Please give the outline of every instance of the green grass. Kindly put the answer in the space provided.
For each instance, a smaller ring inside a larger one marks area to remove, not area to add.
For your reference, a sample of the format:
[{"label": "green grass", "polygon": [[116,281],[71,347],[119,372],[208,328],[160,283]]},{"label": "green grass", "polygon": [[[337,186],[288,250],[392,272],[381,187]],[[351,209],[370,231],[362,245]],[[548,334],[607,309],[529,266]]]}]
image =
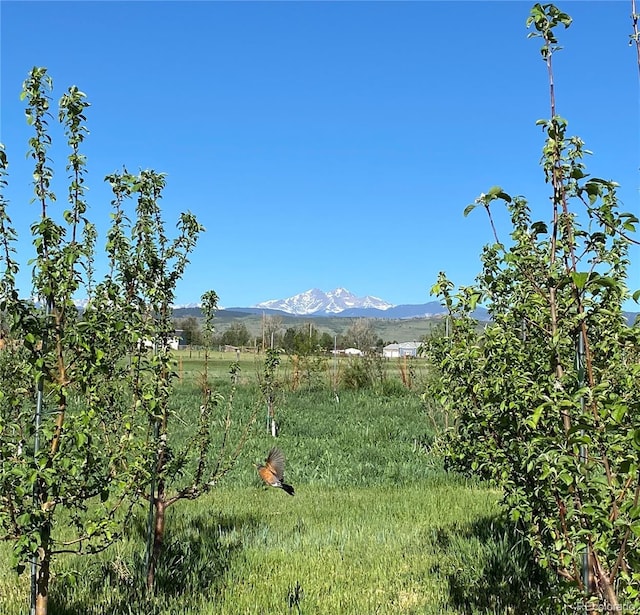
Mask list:
[{"label": "green grass", "polygon": [[[282,392],[276,409],[281,431],[276,443],[287,453],[287,480],[295,486],[296,497],[262,486],[251,463],[262,460],[275,441],[267,434],[262,410],[236,467],[215,490],[195,502],[183,501],[169,509],[165,549],[157,580],[157,596],[145,600],[141,587],[144,509],[127,528],[126,539],[94,558],[63,556],[56,563],[49,610],[54,615],[143,614],[284,614],[503,613],[539,613],[527,601],[541,592],[544,584],[525,549],[517,543],[514,533],[498,519],[498,493],[444,472],[438,459],[428,451],[433,435],[417,394],[396,387],[391,395],[341,390],[338,402],[330,390]],[[28,578],[9,571],[8,545],[0,545],[0,614],[19,615],[28,613]],[[176,390],[177,440],[181,440],[199,405],[198,392],[186,384]],[[246,384],[237,393],[234,429],[236,435],[256,404],[256,385]]]},{"label": "green grass", "polygon": [[[418,486],[359,488],[340,488],[296,484],[296,497],[257,486],[222,489],[194,503],[182,503],[170,510],[165,562],[159,575],[160,589],[149,613],[286,613],[298,586],[303,593],[299,601],[302,613],[428,613],[457,612],[449,604],[448,568],[437,546],[438,535],[461,523],[495,514],[496,493],[463,485],[430,484],[427,480]],[[133,526],[126,541],[93,560],[69,557],[61,560],[62,574],[75,574],[75,584],[65,577],[56,580],[51,600],[51,613],[78,614],[143,612],[134,585],[142,550],[141,526]],[[3,615],[25,613],[15,606],[20,586],[26,604],[26,580],[23,576],[21,585],[10,590],[14,598],[2,608]],[[12,576],[3,570],[2,578]]]},{"label": "green grass", "polygon": [[[264,354],[242,353],[210,351],[208,370],[211,378],[222,380],[228,379],[230,365],[239,358],[241,383],[256,383],[263,368]],[[386,377],[400,384],[403,370],[412,381],[413,387],[418,390],[427,373],[427,361],[422,358],[401,358],[397,359],[380,359],[380,364]],[[179,350],[174,353],[177,361],[176,372],[183,382],[195,383],[202,372],[204,361],[204,350],[193,348]],[[316,375],[320,385],[331,389],[335,376],[339,382],[351,360],[346,357],[327,357],[323,359],[323,370]],[[293,378],[292,358],[282,353],[278,370],[278,376],[287,386],[291,386]],[[299,388],[305,388],[307,384],[302,377]]]}]

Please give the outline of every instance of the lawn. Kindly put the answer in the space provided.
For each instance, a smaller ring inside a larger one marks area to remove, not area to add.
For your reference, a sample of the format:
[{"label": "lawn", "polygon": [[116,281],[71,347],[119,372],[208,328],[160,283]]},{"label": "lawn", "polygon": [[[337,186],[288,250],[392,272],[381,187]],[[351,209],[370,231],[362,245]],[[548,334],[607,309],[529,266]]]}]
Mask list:
[{"label": "lawn", "polygon": [[[293,613],[325,614],[412,613],[528,613],[528,601],[540,591],[535,566],[498,515],[499,492],[446,473],[432,449],[433,431],[418,392],[391,386],[392,395],[374,391],[340,391],[338,398],[329,388],[291,390],[283,385],[276,407],[280,433],[276,441],[267,433],[261,410],[237,465],[213,491],[196,501],[180,501],[168,511],[166,547],[157,580],[158,592],[151,600],[143,596],[141,574],[144,549],[143,507],[127,528],[126,538],[96,557],[62,556],[56,563],[50,603],[51,615],[118,614],[270,614]],[[19,615],[28,613],[29,575],[16,576],[9,568],[9,545],[0,545],[0,614]],[[275,442],[287,455],[286,479],[295,486],[296,496],[261,485],[252,463],[261,461]],[[198,393],[191,378],[184,377],[175,395],[177,441],[198,407]],[[235,428],[239,431],[260,397],[248,362],[244,371],[246,378],[236,397]],[[183,371],[194,374],[201,368],[184,357]],[[226,369],[220,365],[216,373],[222,381]]]}]

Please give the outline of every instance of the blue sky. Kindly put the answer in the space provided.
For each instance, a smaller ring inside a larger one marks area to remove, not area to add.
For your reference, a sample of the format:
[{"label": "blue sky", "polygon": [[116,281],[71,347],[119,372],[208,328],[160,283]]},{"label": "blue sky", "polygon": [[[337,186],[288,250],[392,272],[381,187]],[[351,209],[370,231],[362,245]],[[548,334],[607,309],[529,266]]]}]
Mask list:
[{"label": "blue sky", "polygon": [[[148,168],[166,172],[165,217],[172,227],[180,211],[191,210],[206,228],[176,295],[177,304],[197,302],[204,290],[215,289],[223,306],[245,306],[318,287],[326,291],[342,285],[358,295],[372,294],[395,304],[429,302],[429,289],[442,269],[458,284],[470,284],[480,270],[479,251],[492,237],[483,211],[463,218],[464,207],[494,184],[528,198],[537,218],[549,219],[549,192],[539,166],[543,136],[535,121],[549,116],[547,76],[536,39],[528,40],[525,25],[531,2],[59,2],[1,1],[1,99],[0,136],[10,160],[10,213],[21,235],[20,254],[25,264],[20,280],[26,294],[30,288],[28,225],[39,215],[31,201],[31,168],[25,155],[30,134],[18,94],[31,66],[47,66],[54,81],[54,101],[71,85],[77,85],[89,98],[87,145],[90,217],[104,231],[108,222],[110,194],[102,178],[125,165],[131,171]],[[595,154],[586,160],[589,173],[619,182],[624,209],[639,214],[640,119],[636,52],[629,44],[631,2],[557,2],[575,20],[569,30],[558,32],[563,49],[554,59],[558,111]],[[64,137],[54,132],[58,145],[50,151],[59,177],[58,202],[61,211],[65,200]],[[630,287],[640,288],[640,250],[633,249]],[[503,214],[496,219],[505,240],[509,230]]]}]

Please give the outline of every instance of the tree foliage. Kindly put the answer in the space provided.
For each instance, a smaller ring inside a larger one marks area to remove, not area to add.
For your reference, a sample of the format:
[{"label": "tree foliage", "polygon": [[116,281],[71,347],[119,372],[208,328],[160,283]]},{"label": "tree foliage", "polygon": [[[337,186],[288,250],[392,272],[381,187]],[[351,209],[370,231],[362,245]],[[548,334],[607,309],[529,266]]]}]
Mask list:
[{"label": "tree foliage", "polygon": [[242,347],[248,345],[251,338],[250,334],[245,323],[241,322],[235,322],[230,325],[228,329],[223,332],[220,338],[220,343],[223,345],[229,345],[237,347]]},{"label": "tree foliage", "polygon": [[175,330],[182,330],[183,342],[186,345],[203,345],[203,337],[198,320],[198,319],[192,316],[187,316],[189,317],[174,319],[173,323]]},{"label": "tree foliage", "polygon": [[[66,170],[69,177],[68,208],[56,215],[56,196],[50,187],[55,173],[48,155],[52,140],[49,129],[51,80],[44,68],[35,67],[23,86],[27,120],[34,130],[28,153],[34,163],[34,199],[40,214],[31,227],[33,247],[33,299],[21,299],[15,280],[21,266],[15,258],[15,234],[4,198],[0,212],[0,232],[2,271],[0,307],[9,330],[1,361],[5,376],[0,394],[0,529],[3,538],[13,541],[14,565],[19,572],[30,562],[33,580],[32,605],[40,615],[47,613],[51,567],[59,553],[94,553],[114,542],[149,475],[150,452],[146,436],[149,406],[138,403],[144,396],[139,388],[141,362],[128,358],[144,354],[141,336],[152,329],[139,327],[142,313],[132,301],[131,291],[147,274],[140,261],[122,260],[127,240],[120,230],[125,213],[116,206],[107,246],[108,274],[97,284],[93,272],[96,230],[86,216],[85,158],[80,149],[88,132],[85,125],[86,95],[73,86],[60,98],[58,118],[65,131],[69,149]],[[81,313],[73,303],[77,293],[86,293],[88,304]],[[8,161],[2,153],[3,186]]]},{"label": "tree foliage", "polygon": [[321,349],[320,334],[317,328],[312,323],[308,323],[294,327],[290,327],[286,329],[282,342],[282,346],[286,353],[291,355],[308,356],[318,353]]},{"label": "tree foliage", "polygon": [[[482,250],[482,270],[473,286],[456,289],[443,273],[432,289],[449,309],[450,335],[429,340],[426,350],[440,376],[429,389],[455,417],[455,427],[448,432],[448,465],[459,471],[479,474],[503,487],[505,506],[536,552],[540,564],[557,572],[565,601],[589,600],[596,609],[615,610],[636,602],[640,594],[640,326],[627,324],[622,307],[629,294],[627,287],[628,250],[638,221],[633,214],[621,211],[614,181],[588,176],[583,160],[587,152],[581,139],[567,134],[567,122],[556,113],[551,57],[558,48],[554,28],[571,24],[571,18],[552,5],[534,5],[528,23],[542,40],[542,57],[549,71],[552,118],[539,122],[546,135],[541,166],[552,191],[550,221],[534,220],[526,199],[493,186],[465,210],[465,216],[478,207],[488,214],[495,240]],[[491,212],[498,204],[507,207],[512,225],[510,241],[502,243],[495,230]],[[492,323],[482,332],[470,315],[480,302],[487,307]]]},{"label": "tree foliage", "polygon": [[[199,419],[180,450],[170,436],[171,399],[176,367],[168,343],[174,332],[171,312],[176,284],[183,274],[202,227],[191,212],[179,215],[174,238],[167,233],[160,204],[165,183],[164,175],[148,169],[132,175],[125,169],[105,177],[113,193],[111,220],[104,247],[108,273],[98,282],[93,274],[97,232],[87,216],[84,156],[80,148],[88,132],[85,124],[86,96],[73,86],[60,98],[58,118],[65,130],[70,151],[65,169],[69,177],[68,208],[55,216],[56,196],[51,188],[54,172],[48,152],[52,142],[49,128],[51,79],[44,68],[33,68],[23,86],[27,120],[35,132],[29,143],[29,155],[34,161],[34,199],[40,214],[31,227],[33,247],[33,299],[21,300],[15,279],[21,267],[15,256],[16,235],[2,191],[7,184],[7,156],[0,146],[0,309],[4,331],[0,357],[0,538],[13,542],[14,565],[18,573],[31,563],[33,584],[32,605],[38,615],[47,613],[51,571],[57,556],[63,553],[92,554],[107,547],[119,536],[130,513],[143,496],[149,499],[151,518],[148,560],[150,587],[161,550],[165,507],[183,498],[194,498],[210,489],[234,461],[249,430],[233,446],[229,438],[231,402],[211,389],[204,374]],[[202,296],[207,348],[218,297],[211,291]],[[84,295],[89,299],[83,311],[76,308],[74,298]],[[221,442],[218,456],[209,455],[213,441]],[[223,417],[220,433],[212,428]]]},{"label": "tree foliage", "polygon": [[340,344],[342,348],[347,348],[352,347],[360,350],[364,353],[369,354],[375,349],[382,346],[382,342],[376,334],[374,326],[370,320],[363,318],[354,319],[340,337]]}]

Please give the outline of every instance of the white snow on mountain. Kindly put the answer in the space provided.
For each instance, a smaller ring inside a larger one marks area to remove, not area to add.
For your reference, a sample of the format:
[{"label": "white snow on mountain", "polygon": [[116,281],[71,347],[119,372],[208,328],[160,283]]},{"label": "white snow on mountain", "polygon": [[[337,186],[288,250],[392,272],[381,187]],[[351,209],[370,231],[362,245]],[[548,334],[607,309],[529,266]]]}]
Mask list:
[{"label": "white snow on mountain", "polygon": [[342,288],[337,288],[326,293],[321,290],[314,288],[285,299],[276,299],[263,302],[253,306],[260,308],[281,310],[288,313],[298,315],[305,315],[314,314],[319,312],[332,314],[336,314],[350,308],[373,308],[384,310],[394,307],[393,305],[373,296],[358,297],[346,289]]}]

